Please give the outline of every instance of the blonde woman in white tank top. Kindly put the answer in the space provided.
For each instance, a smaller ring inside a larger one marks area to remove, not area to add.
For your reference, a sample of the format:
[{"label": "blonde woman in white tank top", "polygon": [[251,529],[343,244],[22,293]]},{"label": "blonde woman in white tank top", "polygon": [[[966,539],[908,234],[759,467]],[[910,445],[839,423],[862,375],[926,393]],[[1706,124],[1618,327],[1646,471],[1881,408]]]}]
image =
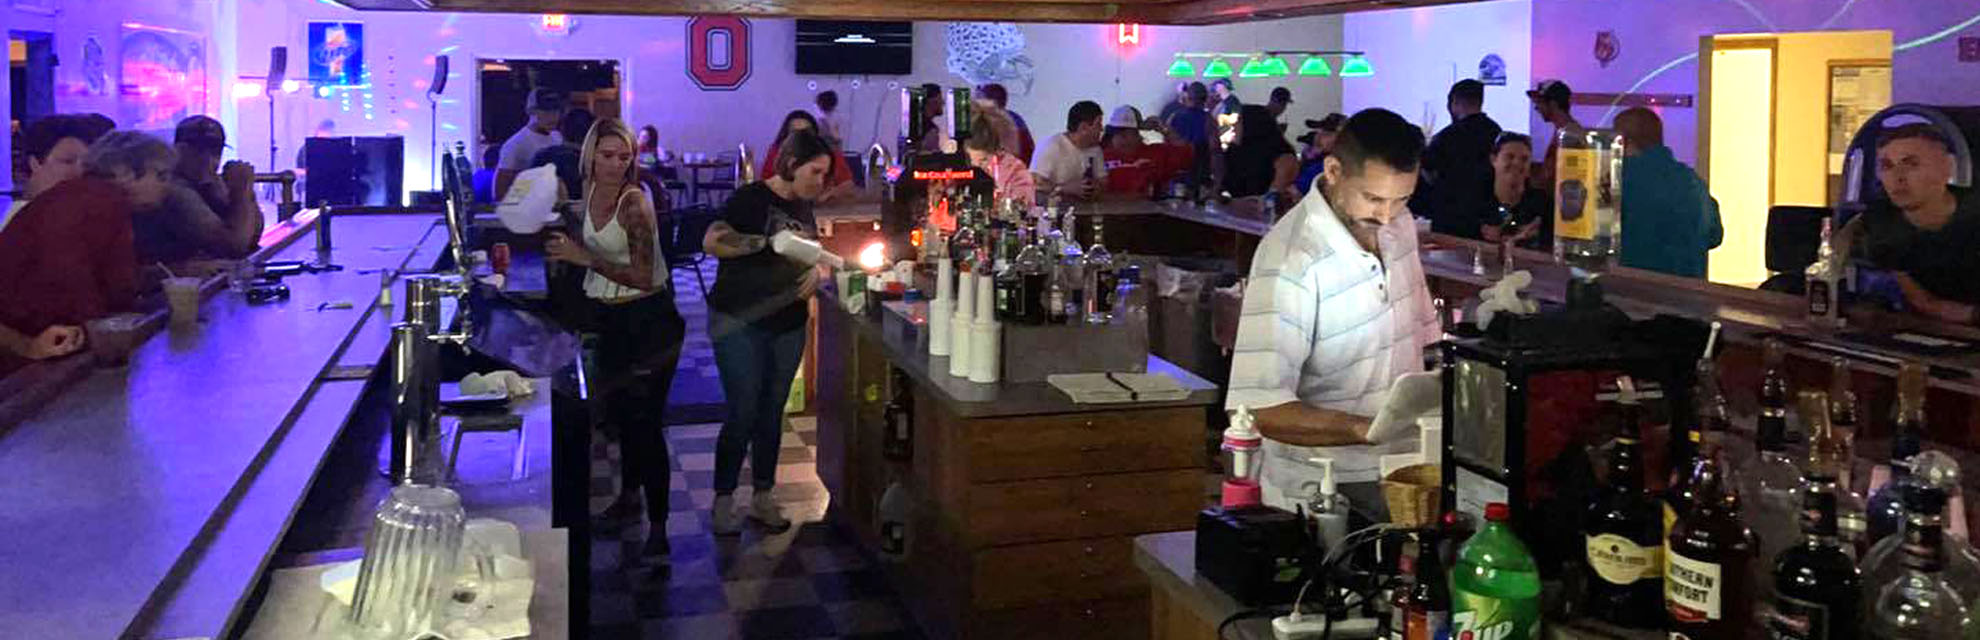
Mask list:
[{"label": "blonde woman in white tank top", "polygon": [[619,119],[607,118],[599,120],[586,136],[581,153],[584,198],[581,243],[554,232],[546,245],[551,258],[588,269],[583,288],[597,310],[597,379],[591,390],[604,399],[607,428],[618,433],[622,452],[622,487],[617,500],[602,516],[601,528],[621,528],[637,523],[642,513],[652,525],[640,557],[666,567],[669,551],[665,532],[671,472],[660,423],[686,327],[677,310],[660,246],[653,203],[640,187],[633,134]]}]

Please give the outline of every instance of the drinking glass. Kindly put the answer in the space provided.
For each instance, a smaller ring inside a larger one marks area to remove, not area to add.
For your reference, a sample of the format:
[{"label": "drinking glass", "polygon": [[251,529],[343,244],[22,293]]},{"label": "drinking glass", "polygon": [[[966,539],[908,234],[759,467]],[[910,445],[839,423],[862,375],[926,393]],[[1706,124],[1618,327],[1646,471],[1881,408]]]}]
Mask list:
[{"label": "drinking glass", "polygon": [[466,517],[458,494],[446,488],[408,483],[394,488],[379,509],[367,537],[349,620],[358,637],[368,640],[407,640],[438,626],[440,613],[453,588]]}]

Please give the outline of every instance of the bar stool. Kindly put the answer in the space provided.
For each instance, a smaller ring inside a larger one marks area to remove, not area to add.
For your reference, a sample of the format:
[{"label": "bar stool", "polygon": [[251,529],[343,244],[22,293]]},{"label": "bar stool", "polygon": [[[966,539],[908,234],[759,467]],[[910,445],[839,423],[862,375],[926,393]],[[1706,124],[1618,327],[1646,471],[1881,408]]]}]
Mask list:
[{"label": "bar stool", "polygon": [[512,460],[511,482],[523,479],[527,476],[526,422],[521,415],[504,412],[486,412],[456,416],[456,423],[449,456],[446,476],[448,485],[454,484],[457,479],[457,461],[464,435],[468,433],[486,433],[515,432],[515,442]]}]

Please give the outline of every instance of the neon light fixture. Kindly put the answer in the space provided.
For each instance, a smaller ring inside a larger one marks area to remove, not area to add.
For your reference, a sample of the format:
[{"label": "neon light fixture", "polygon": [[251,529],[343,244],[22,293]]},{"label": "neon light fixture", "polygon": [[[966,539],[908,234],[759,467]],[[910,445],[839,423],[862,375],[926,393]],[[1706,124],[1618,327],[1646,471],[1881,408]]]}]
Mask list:
[{"label": "neon light fixture", "polygon": [[1212,60],[1204,69],[1203,76],[1207,78],[1220,78],[1229,77],[1233,74],[1233,70],[1229,64],[1220,57]]},{"label": "neon light fixture", "polygon": [[1265,60],[1265,70],[1268,76],[1275,77],[1285,77],[1291,73],[1288,64],[1284,58],[1280,56],[1273,56]]},{"label": "neon light fixture", "polygon": [[1340,77],[1368,77],[1374,74],[1372,66],[1364,56],[1357,55],[1349,58],[1343,63],[1340,73]]},{"label": "neon light fixture", "polygon": [[1238,74],[1239,78],[1261,78],[1270,76],[1267,65],[1261,58],[1253,57],[1242,67]]},{"label": "neon light fixture", "polygon": [[1314,77],[1321,77],[1333,75],[1333,71],[1330,65],[1321,57],[1317,56],[1309,56],[1303,63],[1297,72],[1299,76]]},{"label": "neon light fixture", "polygon": [[1167,71],[1166,76],[1174,78],[1183,78],[1194,77],[1196,74],[1196,69],[1190,62],[1185,59],[1177,57]]}]

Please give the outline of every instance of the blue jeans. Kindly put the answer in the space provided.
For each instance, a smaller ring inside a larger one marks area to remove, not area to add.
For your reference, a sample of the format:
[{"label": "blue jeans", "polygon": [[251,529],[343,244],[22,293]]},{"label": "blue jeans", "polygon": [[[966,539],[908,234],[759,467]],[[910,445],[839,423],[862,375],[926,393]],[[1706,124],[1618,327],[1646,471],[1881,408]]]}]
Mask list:
[{"label": "blue jeans", "polygon": [[744,454],[750,455],[753,487],[758,491],[768,491],[774,486],[780,450],[784,408],[806,341],[805,325],[780,331],[711,318],[710,326],[727,325],[713,340],[713,348],[727,405],[727,416],[718,436],[714,474],[714,489],[719,494],[732,493],[737,486]]}]

